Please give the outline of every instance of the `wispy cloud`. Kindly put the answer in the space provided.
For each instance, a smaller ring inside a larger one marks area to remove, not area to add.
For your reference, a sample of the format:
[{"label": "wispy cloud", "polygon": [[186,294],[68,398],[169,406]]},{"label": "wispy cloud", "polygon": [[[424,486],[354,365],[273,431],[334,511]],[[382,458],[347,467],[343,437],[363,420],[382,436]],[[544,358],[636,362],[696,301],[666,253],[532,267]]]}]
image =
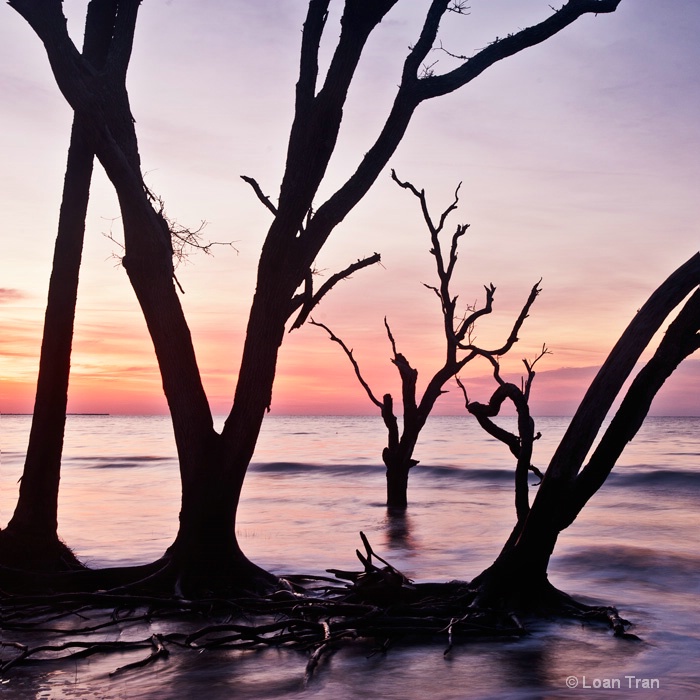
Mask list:
[{"label": "wispy cloud", "polygon": [[0,304],[13,302],[19,300],[27,298],[28,295],[24,292],[18,289],[12,288],[0,288]]}]

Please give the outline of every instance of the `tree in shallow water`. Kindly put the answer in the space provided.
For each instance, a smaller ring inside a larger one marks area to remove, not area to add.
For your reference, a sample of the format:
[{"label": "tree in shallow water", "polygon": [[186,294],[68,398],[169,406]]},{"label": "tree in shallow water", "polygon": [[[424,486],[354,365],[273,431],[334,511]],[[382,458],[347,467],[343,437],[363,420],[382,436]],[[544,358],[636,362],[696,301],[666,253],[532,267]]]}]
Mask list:
[{"label": "tree in shallow water", "polygon": [[[177,537],[165,555],[151,566],[116,572],[84,572],[79,585],[99,587],[148,575],[167,588],[176,587],[188,593],[224,589],[266,590],[276,579],[249,561],[239,547],[234,528],[240,493],[264,416],[270,405],[279,349],[288,326],[304,321],[329,288],[313,289],[314,262],[331,233],[367,193],[400,143],[419,104],[461,88],[497,62],[549,39],[586,14],[614,13],[621,0],[571,0],[540,23],[497,40],[467,58],[455,57],[460,65],[441,74],[423,64],[436,43],[440,24],[447,12],[464,13],[464,3],[447,0],[433,0],[428,7],[420,34],[407,54],[393,104],[377,137],[358,162],[355,172],[318,206],[314,205],[336,146],[346,99],[367,41],[398,0],[345,0],[339,37],[324,77],[319,73],[319,54],[331,0],[310,0],[303,27],[294,115],[277,203],[272,202],[253,178],[245,178],[272,217],[259,260],[256,289],[250,311],[238,380],[229,414],[221,433],[214,429],[210,406],[202,382],[188,325],[181,306],[173,270],[173,232],[158,201],[143,182],[136,132],[125,83],[140,0],[116,0],[110,4],[110,42],[103,70],[96,69],[75,47],[69,36],[60,0],[10,0],[10,6],[22,15],[43,42],[56,82],[84,129],[89,144],[115,188],[121,209],[125,250],[122,263],[139,302],[154,348],[173,425],[183,490]],[[378,257],[371,256],[332,277],[334,283]]]},{"label": "tree in shallow water", "polygon": [[[644,421],[654,397],[666,380],[683,360],[700,348],[700,252],[674,272],[648,299],[625,330],[595,377],[570,423],[549,464],[533,502],[529,504],[527,480],[520,480],[516,488],[516,523],[502,550],[492,565],[470,583],[477,593],[476,602],[481,605],[505,604],[517,608],[575,606],[574,602],[551,586],[547,577],[549,561],[560,533],[573,523],[584,506],[606,480],[625,447],[634,437]],[[636,364],[656,333],[674,310],[689,296],[668,327],[653,356],[636,375],[595,449],[591,449],[605,419]]]},{"label": "tree in shallow water", "polygon": [[429,232],[431,245],[430,252],[434,258],[438,282],[436,286],[425,285],[436,294],[440,304],[445,345],[445,359],[427,383],[419,399],[417,395],[418,372],[398,349],[387,319],[384,323],[393,354],[392,361],[400,376],[402,400],[402,422],[401,429],[394,408],[393,396],[388,393],[378,399],[363,376],[351,349],[325,325],[311,320],[312,324],[323,328],[332,340],[340,345],[353,367],[356,377],[371,401],[379,410],[387,431],[387,444],[382,453],[382,459],[386,467],[387,506],[390,516],[400,516],[408,504],[407,494],[409,473],[419,462],[414,459],[414,452],[421,432],[444,389],[445,384],[474,359],[482,356],[497,365],[497,358],[507,353],[518,340],[518,334],[540,290],[535,284],[505,343],[501,347],[490,349],[479,347],[473,340],[476,322],[484,316],[491,313],[496,289],[493,285],[486,286],[486,300],[482,308],[472,305],[462,311],[458,308],[458,297],[450,287],[457,261],[459,241],[469,227],[466,223],[457,225],[447,252],[443,252],[441,237],[449,215],[458,206],[460,186],[456,189],[453,202],[442,213],[437,222],[431,218],[424,189],[419,190],[409,182],[401,182],[392,169],[392,177],[399,186],[410,191],[419,199],[424,221]]},{"label": "tree in shallow water", "polygon": [[[65,425],[74,323],[86,216],[93,168],[94,155],[85,126],[76,114],[71,133],[46,311],[32,423],[18,501],[12,518],[0,535],[0,560],[7,564],[45,569],[80,566],[72,554],[59,540],[57,529],[59,480]],[[91,3],[87,11],[82,59],[96,70],[104,70],[112,32],[112,25],[116,2]]]}]

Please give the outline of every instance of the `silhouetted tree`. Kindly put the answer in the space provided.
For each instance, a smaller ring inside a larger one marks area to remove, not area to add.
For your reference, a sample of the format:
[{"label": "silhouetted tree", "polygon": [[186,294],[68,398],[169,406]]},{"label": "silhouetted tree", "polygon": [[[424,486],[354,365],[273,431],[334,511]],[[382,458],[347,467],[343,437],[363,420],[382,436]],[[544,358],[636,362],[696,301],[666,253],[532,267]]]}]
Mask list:
[{"label": "silhouetted tree", "polygon": [[[532,385],[535,375],[534,366],[548,351],[544,345],[541,352],[533,361],[523,360],[527,373],[520,386],[505,381],[501,376],[499,359],[494,355],[485,355],[493,367],[493,375],[498,385],[487,405],[474,401],[469,401],[465,386],[458,377],[456,380],[464,395],[467,410],[476,418],[482,428],[490,435],[507,445],[512,455],[516,458],[515,481],[515,500],[516,514],[518,522],[524,519],[529,511],[529,498],[528,473],[532,470],[541,480],[544,476],[535,466],[531,464],[534,442],[541,437],[541,433],[535,433],[535,423],[530,411],[529,398]],[[492,419],[499,414],[503,403],[509,399],[515,407],[517,416],[517,435],[496,424]]]},{"label": "silhouetted tree", "polygon": [[399,186],[412,192],[419,200],[424,221],[429,231],[431,243],[430,253],[434,257],[438,282],[437,286],[425,285],[438,297],[441,308],[445,346],[445,360],[428,382],[421,397],[417,397],[418,372],[399,351],[386,317],[384,323],[393,354],[392,361],[399,373],[402,393],[402,424],[400,429],[392,395],[387,393],[378,399],[363,376],[351,349],[324,324],[311,320],[312,324],[321,327],[328,333],[331,340],[339,344],[352,364],[356,377],[373,404],[378,407],[387,431],[387,444],[382,453],[382,459],[386,467],[387,506],[395,512],[406,509],[409,471],[419,463],[413,457],[418,438],[439,397],[444,393],[444,385],[476,357],[484,357],[497,366],[499,357],[507,353],[518,339],[518,334],[540,290],[537,284],[533,288],[505,343],[499,348],[487,349],[477,346],[472,340],[475,324],[480,317],[491,313],[496,288],[492,285],[485,287],[486,299],[483,308],[468,307],[464,313],[458,312],[458,298],[450,288],[458,256],[458,241],[466,232],[469,224],[458,224],[452,236],[448,252],[443,252],[440,236],[450,214],[458,206],[460,185],[456,189],[453,202],[443,211],[436,223],[431,217],[424,190],[419,190],[409,182],[401,182],[392,169],[392,178]]},{"label": "silhouetted tree", "polygon": [[[573,523],[584,506],[605,481],[623,450],[640,428],[656,393],[682,360],[700,348],[700,254],[695,254],[660,286],[640,309],[620,338],[594,379],[553,455],[531,507],[526,503],[518,510],[516,525],[495,562],[471,583],[479,592],[478,602],[485,604],[504,603],[519,608],[546,605],[574,605],[573,601],[552,587],[547,578],[548,563],[560,532]],[[691,294],[667,330],[653,356],[636,375],[614,416],[595,449],[588,456],[605,418],[644,350],[666,319],[687,295]]]},{"label": "silhouetted tree", "polygon": [[340,34],[324,79],[319,76],[319,49],[331,0],[310,0],[301,38],[299,78],[296,85],[295,106],[284,173],[276,206],[251,177],[247,180],[273,217],[259,259],[257,280],[232,407],[221,433],[214,430],[211,411],[202,383],[189,330],[179,300],[173,274],[172,230],[142,178],[138,145],[125,82],[140,0],[117,0],[104,70],[97,70],[77,51],[68,34],[60,0],[10,0],[9,4],[25,18],[43,42],[58,86],[84,127],[89,143],[115,188],[121,208],[125,249],[122,262],[135,292],[152,340],[173,425],[183,487],[178,536],[164,557],[149,568],[123,572],[125,578],[159,571],[166,585],[176,585],[191,594],[228,586],[261,589],[276,580],[251,563],[240,550],[234,530],[241,489],[264,416],[270,405],[278,352],[291,316],[306,317],[320,298],[313,288],[312,272],[315,258],[334,229],[366,194],[403,138],[415,110],[422,102],[451,92],[470,82],[493,64],[552,37],[585,14],[614,12],[621,0],[571,0],[540,23],[497,40],[444,74],[423,70],[423,63],[435,44],[440,23],[447,11],[461,12],[462,3],[432,0],[418,39],[408,52],[394,102],[375,141],[360,159],[356,170],[321,206],[311,209],[338,139],[346,97],[368,38],[398,0],[345,0]]},{"label": "silhouetted tree", "polygon": [[[65,425],[73,332],[86,214],[93,168],[94,154],[80,116],[76,115],[72,127],[45,318],[36,393],[31,428],[18,500],[12,519],[0,534],[0,551],[4,562],[49,569],[64,565],[78,566],[77,562],[66,547],[59,541],[57,530],[58,490]],[[82,57],[96,70],[103,69],[109,47],[116,0],[91,2],[87,11]]]}]

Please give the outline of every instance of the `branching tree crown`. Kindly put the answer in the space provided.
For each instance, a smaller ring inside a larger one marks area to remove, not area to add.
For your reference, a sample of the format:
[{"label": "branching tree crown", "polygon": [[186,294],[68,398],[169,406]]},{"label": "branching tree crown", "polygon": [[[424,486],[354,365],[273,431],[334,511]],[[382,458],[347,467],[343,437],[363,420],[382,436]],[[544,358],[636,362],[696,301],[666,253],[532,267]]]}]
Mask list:
[{"label": "branching tree crown", "polygon": [[[458,311],[458,296],[451,291],[451,284],[457,262],[459,241],[469,228],[468,224],[458,224],[450,240],[448,249],[444,252],[441,237],[450,214],[458,208],[460,184],[456,189],[452,203],[442,211],[436,222],[431,215],[424,190],[419,190],[409,182],[400,180],[392,169],[391,174],[393,181],[414,195],[419,201],[423,220],[429,232],[431,245],[430,253],[433,257],[438,281],[437,285],[424,285],[436,295],[440,303],[446,358],[430,379],[419,400],[417,394],[418,372],[399,350],[386,316],[383,323],[392,349],[392,362],[398,371],[401,383],[403,423],[400,430],[392,395],[386,392],[380,400],[363,376],[352,350],[326,325],[312,319],[311,323],[324,329],[332,340],[340,346],[351,363],[357,379],[372,403],[379,409],[387,431],[387,444],[381,456],[387,469],[387,505],[393,509],[405,509],[407,505],[407,487],[409,470],[418,464],[413,455],[420,434],[439,397],[445,392],[444,385],[470,362],[478,357],[486,358],[495,368],[495,374],[498,379],[499,357],[507,353],[518,340],[518,335],[532,305],[540,292],[539,283],[534,285],[506,341],[500,347],[489,349],[478,346],[473,340],[474,327],[479,319],[492,312],[495,288],[492,284],[485,287],[486,297],[483,307],[469,306],[464,313]],[[529,392],[530,378],[525,391]]]}]

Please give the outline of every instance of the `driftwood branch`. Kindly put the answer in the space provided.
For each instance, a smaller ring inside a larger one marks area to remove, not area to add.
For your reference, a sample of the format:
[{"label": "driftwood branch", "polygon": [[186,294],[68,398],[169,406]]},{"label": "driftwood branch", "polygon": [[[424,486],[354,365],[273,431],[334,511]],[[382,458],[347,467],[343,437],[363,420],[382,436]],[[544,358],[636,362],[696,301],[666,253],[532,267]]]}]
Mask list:
[{"label": "driftwood branch", "polygon": [[[251,599],[218,599],[191,601],[179,599],[78,593],[48,596],[40,602],[31,597],[13,596],[3,599],[3,611],[15,624],[4,625],[3,655],[0,670],[3,674],[22,664],[54,663],[58,660],[75,660],[97,654],[118,654],[146,650],[150,653],[136,661],[119,667],[109,675],[124,674],[168,657],[170,648],[197,653],[207,650],[257,650],[265,648],[287,649],[309,654],[303,674],[305,686],[311,681],[323,655],[341,643],[362,639],[387,647],[396,640],[431,641],[444,638],[447,654],[458,641],[519,637],[527,633],[516,611],[501,605],[489,607],[480,604],[478,587],[461,581],[442,583],[415,583],[374,551],[365,534],[360,532],[364,551],[356,551],[362,571],[327,570],[336,577],[298,575],[286,577],[290,587],[282,587],[268,596]],[[622,619],[614,607],[588,607],[552,588],[547,609],[561,616],[607,624],[622,638],[637,639],[625,631],[630,623]],[[102,626],[93,624],[88,631],[69,622],[86,619],[109,619],[118,631],[130,629],[130,640],[106,641],[96,638]],[[62,641],[46,644],[35,642],[44,631],[44,620],[53,613],[63,615],[62,629],[50,631],[52,638],[58,636]],[[8,640],[6,633],[17,630],[31,633],[34,646]],[[153,633],[150,626],[157,621],[167,621],[170,633]],[[192,630],[192,622],[199,617],[205,624]]]}]

